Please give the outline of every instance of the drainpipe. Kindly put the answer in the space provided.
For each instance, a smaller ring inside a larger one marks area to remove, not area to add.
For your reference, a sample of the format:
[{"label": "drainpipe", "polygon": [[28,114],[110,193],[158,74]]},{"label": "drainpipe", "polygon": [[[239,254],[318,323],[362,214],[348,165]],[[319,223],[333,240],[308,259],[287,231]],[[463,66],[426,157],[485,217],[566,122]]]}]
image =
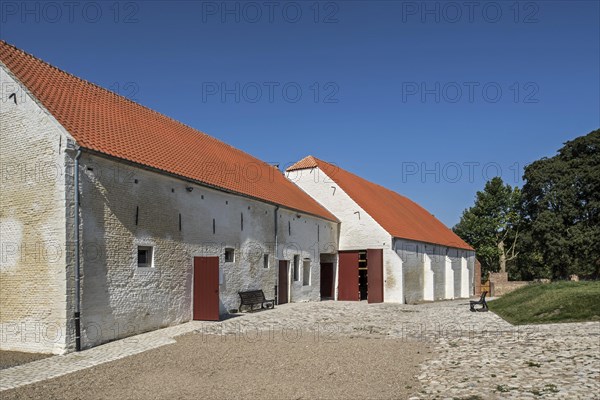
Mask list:
[{"label": "drainpipe", "polygon": [[74,214],[75,236],[75,269],[74,273],[75,277],[75,311],[74,315],[75,329],[76,351],[81,351],[81,334],[80,311],[80,239],[79,216],[80,195],[79,194],[79,160],[82,153],[80,149],[78,149],[74,161],[74,189],[75,187],[74,206],[75,211]]},{"label": "drainpipe", "polygon": [[275,209],[274,218],[274,231],[275,247],[274,251],[275,253],[275,257],[277,260],[278,256],[277,258],[278,243],[277,245],[278,237],[278,217],[279,205],[277,205]]},{"label": "drainpipe", "polygon": [[276,205],[274,213],[274,238],[275,242],[274,249],[274,257],[275,263],[274,268],[276,268],[277,274],[276,273],[277,279],[274,286],[275,290],[276,299],[278,304],[279,298],[279,290],[278,285],[279,279],[278,246],[277,241],[278,243],[278,217],[279,205]]}]

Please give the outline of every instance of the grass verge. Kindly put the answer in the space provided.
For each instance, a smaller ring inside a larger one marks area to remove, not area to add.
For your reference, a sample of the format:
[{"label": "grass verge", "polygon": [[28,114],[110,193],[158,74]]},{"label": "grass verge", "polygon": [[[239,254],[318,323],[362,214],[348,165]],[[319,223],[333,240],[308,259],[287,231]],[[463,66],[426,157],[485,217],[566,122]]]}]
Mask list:
[{"label": "grass verge", "polygon": [[563,281],[544,284],[533,284],[520,288],[497,299],[488,302],[489,308],[503,319],[515,325],[526,324],[535,324],[569,322],[600,321],[600,281],[578,282]]}]

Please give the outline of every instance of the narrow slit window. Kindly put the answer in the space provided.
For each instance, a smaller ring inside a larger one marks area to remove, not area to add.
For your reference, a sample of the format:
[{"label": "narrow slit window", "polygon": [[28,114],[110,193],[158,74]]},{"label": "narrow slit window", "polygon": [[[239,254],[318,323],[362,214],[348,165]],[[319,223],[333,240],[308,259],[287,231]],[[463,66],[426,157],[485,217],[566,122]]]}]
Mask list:
[{"label": "narrow slit window", "polygon": [[294,281],[299,281],[299,255],[294,255],[293,260],[293,275]]},{"label": "narrow slit window", "polygon": [[263,257],[263,268],[269,268],[269,254],[264,254]]},{"label": "narrow slit window", "polygon": [[303,286],[310,286],[311,268],[311,263],[310,259],[304,259],[303,264]]}]

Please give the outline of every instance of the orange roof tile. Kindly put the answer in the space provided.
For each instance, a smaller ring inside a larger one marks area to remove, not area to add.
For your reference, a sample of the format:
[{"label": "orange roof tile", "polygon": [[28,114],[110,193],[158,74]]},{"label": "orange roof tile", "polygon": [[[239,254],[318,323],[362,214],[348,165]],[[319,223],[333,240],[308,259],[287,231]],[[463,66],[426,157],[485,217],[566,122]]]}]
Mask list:
[{"label": "orange roof tile", "polygon": [[286,170],[291,171],[318,167],[343,190],[378,223],[389,233],[395,237],[443,245],[456,248],[472,250],[474,249],[430,213],[413,201],[389,189],[366,180],[337,166],[318,159],[309,155]]},{"label": "orange roof tile", "polygon": [[89,82],[78,78],[0,40],[0,60],[74,138],[81,147],[166,172],[215,187],[335,221],[337,220],[333,215],[290,181],[274,167],[242,151],[228,145],[208,135]]}]

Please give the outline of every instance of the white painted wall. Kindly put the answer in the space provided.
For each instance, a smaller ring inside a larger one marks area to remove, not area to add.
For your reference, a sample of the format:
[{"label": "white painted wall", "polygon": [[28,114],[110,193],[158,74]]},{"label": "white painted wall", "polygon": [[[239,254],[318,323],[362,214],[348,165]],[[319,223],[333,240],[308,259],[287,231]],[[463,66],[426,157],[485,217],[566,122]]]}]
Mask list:
[{"label": "white painted wall", "polygon": [[403,262],[403,294],[405,303],[412,303],[423,300],[424,276],[421,259],[423,254],[423,249],[418,249],[424,245],[421,243],[399,239],[395,239],[395,251],[398,256]]},{"label": "white painted wall", "polygon": [[461,271],[460,280],[461,284],[460,287],[460,291],[461,297],[469,297],[470,293],[469,288],[469,273],[467,264],[467,260],[463,257],[461,257]]},{"label": "white painted wall", "polygon": [[454,299],[454,272],[452,268],[452,262],[449,256],[444,256],[444,278],[445,286],[444,295],[444,299]]},{"label": "white painted wall", "polygon": [[[13,77],[5,66],[0,63],[0,162],[1,166],[0,201],[0,349],[60,354],[68,349],[72,328],[68,317],[70,306],[68,292],[71,288],[66,276],[72,271],[68,242],[66,187],[72,176],[66,167],[68,158],[64,151],[69,136],[50,114],[37,103],[27,90]],[[8,97],[14,93],[16,101]]]},{"label": "white painted wall", "polygon": [[[389,233],[384,229],[341,188],[319,168],[315,168],[286,172],[287,177],[331,212],[341,221],[339,245],[340,250],[350,250],[383,249],[384,287],[384,302],[403,302],[403,287],[402,260],[392,251],[392,239]],[[337,273],[336,275],[336,300],[337,298]]]},{"label": "white painted wall", "polygon": [[[384,229],[319,168],[311,168],[287,172],[287,177],[329,210],[341,221],[340,234],[340,250],[357,250],[371,248],[384,248],[384,277],[385,275],[384,294],[384,302],[415,302],[438,299],[450,299],[455,297],[454,288],[456,280],[461,274],[455,275],[452,270],[452,258],[448,261],[449,255],[456,254],[472,257],[474,264],[474,253],[463,250],[443,246],[397,238],[392,239],[389,233]],[[474,278],[471,274],[469,283]]]},{"label": "white painted wall", "polygon": [[286,172],[287,177],[331,212],[342,222],[340,229],[340,250],[361,250],[369,248],[375,249],[382,248],[389,248],[391,244],[390,234],[386,231],[341,188],[319,168]]},{"label": "white painted wall", "polygon": [[403,261],[391,247],[383,250],[384,266],[384,302],[404,303],[404,292]]},{"label": "white painted wall", "polygon": [[464,250],[458,250],[450,257],[454,278],[454,296],[457,298],[468,298],[472,293],[470,289],[473,282],[473,276],[469,271],[467,258],[471,252],[468,252]]},{"label": "white painted wall", "polygon": [[[83,345],[90,346],[112,339],[187,321],[192,315],[193,256],[219,256],[222,279],[220,290],[220,313],[239,307],[238,291],[262,288],[267,298],[274,298],[278,271],[278,258],[292,260],[295,253],[311,262],[311,285],[303,285],[302,280],[291,282],[290,301],[314,301],[320,299],[320,253],[337,253],[338,223],[282,208],[277,209],[278,240],[275,246],[275,205],[185,182],[175,178],[102,157],[84,153],[81,159],[82,223],[84,245],[82,303]],[[137,247],[141,245],[154,247],[154,267],[149,269],[137,268]],[[235,262],[224,262],[224,250],[227,246],[235,249]],[[269,254],[269,268],[263,268],[263,254]],[[134,222],[138,207],[138,224]],[[183,224],[179,230],[179,214]]]},{"label": "white painted wall", "polygon": [[423,254],[422,259],[423,277],[423,301],[434,301],[434,287],[435,283],[434,278],[434,274],[430,257],[426,254]]},{"label": "white painted wall", "polygon": [[434,294],[433,296],[434,300],[441,300],[446,299],[445,292],[446,285],[445,262],[445,256],[440,254],[439,249],[442,246],[427,245],[428,249],[428,255],[431,261],[431,269],[434,273],[433,278],[433,286]]},{"label": "white painted wall", "polygon": [[467,259],[468,279],[468,290],[469,296],[470,296],[474,295],[475,283],[474,285],[475,264],[475,260],[476,256],[474,251],[464,251],[464,254]]}]

